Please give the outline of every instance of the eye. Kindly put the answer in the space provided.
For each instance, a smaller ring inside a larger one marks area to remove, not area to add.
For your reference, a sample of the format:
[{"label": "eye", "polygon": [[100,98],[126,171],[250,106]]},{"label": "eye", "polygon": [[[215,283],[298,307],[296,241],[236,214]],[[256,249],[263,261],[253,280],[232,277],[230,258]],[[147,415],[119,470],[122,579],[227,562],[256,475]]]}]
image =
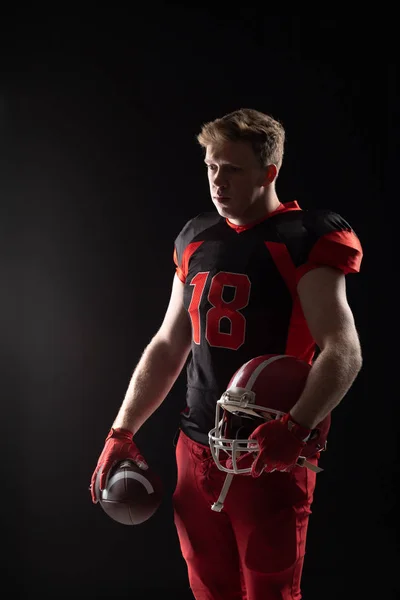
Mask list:
[{"label": "eye", "polygon": [[207,164],[209,165],[205,165],[207,166],[207,170],[212,170],[210,171],[216,170],[216,165],[212,164]]}]

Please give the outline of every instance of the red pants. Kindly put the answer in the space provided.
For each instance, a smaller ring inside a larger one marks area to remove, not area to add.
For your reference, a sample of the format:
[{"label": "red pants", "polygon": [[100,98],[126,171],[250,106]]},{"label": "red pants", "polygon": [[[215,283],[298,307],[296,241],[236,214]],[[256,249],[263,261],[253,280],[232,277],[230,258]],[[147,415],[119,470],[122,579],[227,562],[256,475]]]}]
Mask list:
[{"label": "red pants", "polygon": [[210,507],[219,497],[226,474],[216,467],[209,448],[191,440],[181,431],[176,449],[178,475],[176,488],[173,495],[174,517],[182,553],[187,565],[190,586],[196,600],[301,600],[300,583],[305,551],[307,529],[316,478],[315,473],[306,468],[296,467],[291,473],[275,472],[254,479],[249,475],[234,475],[222,512],[214,512]]}]

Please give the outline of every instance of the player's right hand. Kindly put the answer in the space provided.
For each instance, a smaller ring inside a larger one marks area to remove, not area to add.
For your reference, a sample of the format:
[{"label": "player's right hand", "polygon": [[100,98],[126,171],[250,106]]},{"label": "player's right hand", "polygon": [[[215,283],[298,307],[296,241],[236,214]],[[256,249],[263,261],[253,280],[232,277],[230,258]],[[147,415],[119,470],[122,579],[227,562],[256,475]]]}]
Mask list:
[{"label": "player's right hand", "polygon": [[100,491],[106,487],[108,473],[115,464],[125,459],[129,459],[136,463],[141,469],[148,470],[148,465],[133,440],[133,435],[131,431],[120,428],[111,428],[106,438],[104,447],[91,478],[90,490],[93,503],[97,503],[99,499],[96,496],[96,479],[99,471],[101,470],[100,479]]}]

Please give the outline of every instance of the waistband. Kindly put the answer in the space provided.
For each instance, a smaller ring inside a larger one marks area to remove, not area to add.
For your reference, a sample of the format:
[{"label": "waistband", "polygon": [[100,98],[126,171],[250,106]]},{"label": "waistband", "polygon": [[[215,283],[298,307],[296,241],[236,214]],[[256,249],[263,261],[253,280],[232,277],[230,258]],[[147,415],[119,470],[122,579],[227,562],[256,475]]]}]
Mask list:
[{"label": "waistband", "polygon": [[210,447],[203,444],[192,439],[181,429],[178,430],[177,440],[180,439],[187,447],[194,454],[200,458],[205,459],[212,458]]}]

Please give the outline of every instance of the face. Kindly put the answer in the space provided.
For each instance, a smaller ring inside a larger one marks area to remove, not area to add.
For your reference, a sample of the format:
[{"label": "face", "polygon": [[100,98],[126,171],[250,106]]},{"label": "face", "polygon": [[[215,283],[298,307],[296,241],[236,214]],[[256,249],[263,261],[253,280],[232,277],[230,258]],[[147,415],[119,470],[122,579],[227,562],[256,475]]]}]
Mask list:
[{"label": "face", "polygon": [[210,191],[213,202],[219,214],[235,224],[242,225],[262,217],[266,214],[267,210],[266,190],[275,177],[276,169],[273,164],[263,169],[249,142],[236,142],[226,141],[217,146],[209,145],[206,149],[205,162],[207,166]]}]

